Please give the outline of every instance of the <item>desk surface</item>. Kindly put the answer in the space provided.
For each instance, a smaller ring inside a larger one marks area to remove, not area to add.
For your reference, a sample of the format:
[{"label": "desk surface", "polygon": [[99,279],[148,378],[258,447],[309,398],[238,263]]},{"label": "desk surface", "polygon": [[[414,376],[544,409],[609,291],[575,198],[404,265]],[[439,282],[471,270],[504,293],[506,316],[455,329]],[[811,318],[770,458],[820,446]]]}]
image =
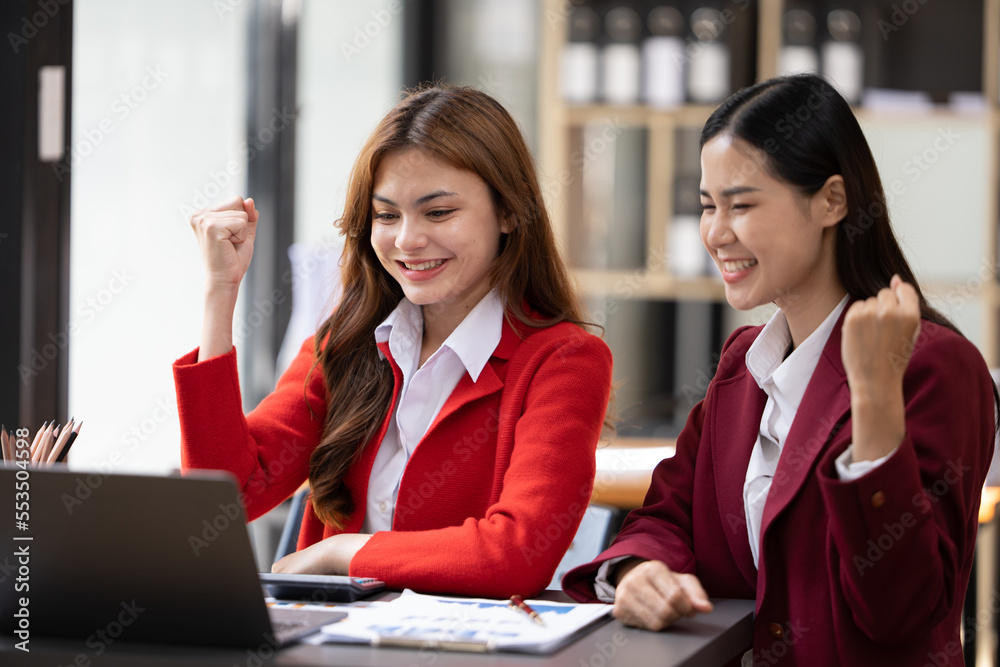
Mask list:
[{"label": "desk surface", "polygon": [[81,641],[32,638],[30,654],[13,649],[14,639],[0,635],[0,663],[7,667],[30,665],[90,667],[101,665],[128,667],[163,667],[174,665],[260,667],[264,665],[424,667],[454,667],[529,664],[541,666],[575,667],[621,665],[630,666],[654,664],[664,667],[684,667],[722,665],[740,654],[752,644],[753,600],[713,600],[716,609],[710,614],[680,621],[665,632],[655,633],[628,628],[615,620],[603,624],[555,654],[543,656],[508,653],[474,654],[328,644],[316,646],[304,644],[294,645],[272,654],[269,647],[259,653],[255,651],[155,645],[113,644],[99,657]]}]

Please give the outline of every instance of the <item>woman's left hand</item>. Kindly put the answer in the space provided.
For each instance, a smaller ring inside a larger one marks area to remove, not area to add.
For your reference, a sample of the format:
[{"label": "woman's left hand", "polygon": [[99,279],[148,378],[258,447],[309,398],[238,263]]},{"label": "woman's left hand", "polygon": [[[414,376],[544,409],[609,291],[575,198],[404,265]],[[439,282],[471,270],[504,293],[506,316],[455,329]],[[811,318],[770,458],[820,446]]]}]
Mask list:
[{"label": "woman's left hand", "polygon": [[852,304],[845,316],[842,334],[842,358],[851,394],[853,433],[853,461],[874,460],[892,452],[905,436],[905,408],[903,396],[903,377],[920,330],[920,302],[915,288],[894,274],[889,288],[883,288],[876,296]]},{"label": "woman's left hand", "polygon": [[365,544],[371,536],[367,534],[339,534],[327,538],[300,551],[294,552],[282,558],[273,564],[271,572],[289,574],[307,574],[348,575],[351,559]]}]

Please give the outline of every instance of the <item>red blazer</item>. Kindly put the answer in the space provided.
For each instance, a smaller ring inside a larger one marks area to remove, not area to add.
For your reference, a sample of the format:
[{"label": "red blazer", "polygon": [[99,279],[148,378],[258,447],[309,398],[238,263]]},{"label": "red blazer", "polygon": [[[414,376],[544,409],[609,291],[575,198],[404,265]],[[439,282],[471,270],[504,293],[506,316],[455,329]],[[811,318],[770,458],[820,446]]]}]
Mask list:
[{"label": "red blazer", "polygon": [[657,465],[643,507],[631,513],[614,543],[592,563],[572,570],[563,579],[564,590],[578,600],[594,600],[593,579],[602,561],[624,555],[663,561],[674,570],[697,575],[711,597],[755,598],[754,664],[891,665],[962,664],[959,626],[973,557],[981,492],[994,446],[994,408],[991,379],[982,357],[971,343],[945,328],[926,321],[904,377],[907,433],[897,451],[881,466],[854,482],[840,482],[833,461],[851,442],[850,395],[840,354],[842,317],[830,337],[807,388],[783,449],[763,515],[759,571],[754,567],[745,524],[743,485],[766,399],[745,366],[745,354],[762,327],[739,329],[726,342],[717,372],[704,400],[695,407],[677,441],[676,454]]},{"label": "red blazer", "polygon": [[[377,532],[350,562],[350,575],[380,578],[392,588],[498,597],[534,594],[546,587],[573,537],[590,498],[596,468],[595,453],[609,397],[612,360],[604,341],[567,322],[540,330],[519,324],[516,332],[505,319],[500,343],[475,383],[465,373],[412,455],[402,476],[392,531]],[[239,387],[235,351],[197,364],[197,350],[174,362],[174,374],[182,436],[182,467],[229,470],[237,477],[250,521],[265,513],[291,495],[307,479],[309,457],[319,441],[328,405],[321,368],[314,368],[313,342],[310,338],[278,383],[274,392],[244,418]],[[388,426],[388,416],[345,479],[355,506],[344,532],[358,532],[364,520],[368,480],[378,448]],[[308,504],[302,523],[298,549],[340,532],[320,522]],[[395,373],[394,407],[402,384],[402,373],[384,344],[381,348]]]}]

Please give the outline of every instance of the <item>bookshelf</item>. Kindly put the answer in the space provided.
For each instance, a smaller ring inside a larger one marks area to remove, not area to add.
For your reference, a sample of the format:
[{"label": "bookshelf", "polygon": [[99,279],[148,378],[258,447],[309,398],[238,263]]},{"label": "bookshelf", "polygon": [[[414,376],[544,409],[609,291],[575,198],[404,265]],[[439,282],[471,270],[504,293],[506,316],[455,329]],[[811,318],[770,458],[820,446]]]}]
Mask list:
[{"label": "bookshelf", "polygon": [[[589,7],[603,20],[613,7],[630,6],[643,20],[643,40],[651,35],[644,19],[656,5],[675,5],[688,22],[694,8],[707,5],[726,13],[731,32],[731,90],[778,74],[788,9],[805,9],[822,21],[834,7],[853,7],[864,21],[859,43],[864,54],[864,89],[911,85],[920,77],[899,64],[909,62],[925,69],[930,103],[893,108],[869,104],[867,96],[855,109],[877,161],[890,198],[890,209],[901,243],[930,301],[951,317],[982,352],[991,368],[1000,365],[1000,290],[996,284],[1000,132],[1000,0],[961,0],[938,11],[923,3],[902,23],[892,15],[894,2],[745,0],[656,2],[649,0],[543,0],[540,19],[539,162],[542,182],[553,225],[595,323],[607,326],[607,339],[615,356],[622,446],[669,446],[714,369],[713,362],[727,334],[741,323],[764,323],[770,312],[737,313],[726,304],[722,281],[706,267],[704,274],[673,271],[674,263],[691,259],[691,235],[681,248],[671,225],[690,205],[691,183],[698,184],[697,136],[715,104],[687,104],[659,109],[642,103],[610,104],[597,97],[585,103],[565,102],[561,89],[561,63],[575,7]],[[940,90],[949,69],[971,70],[967,61],[949,62],[975,47],[980,86],[964,97],[972,104],[956,105],[957,91]],[[595,38],[599,55],[608,38]],[[942,72],[931,66],[940,59]]]}]

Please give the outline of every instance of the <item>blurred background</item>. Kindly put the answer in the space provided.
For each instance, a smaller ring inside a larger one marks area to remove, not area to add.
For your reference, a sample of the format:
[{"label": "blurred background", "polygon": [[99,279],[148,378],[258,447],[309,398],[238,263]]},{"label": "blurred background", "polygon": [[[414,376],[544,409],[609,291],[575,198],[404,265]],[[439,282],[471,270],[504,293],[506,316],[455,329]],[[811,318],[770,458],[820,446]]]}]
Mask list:
[{"label": "blurred background", "polygon": [[[45,422],[85,421],[68,463],[79,470],[167,472],[181,463],[171,362],[200,343],[203,268],[188,219],[194,211],[235,195],[253,196],[262,215],[253,262],[241,290],[234,332],[246,411],[270,392],[286,363],[336,301],[341,243],[333,224],[341,213],[350,166],[371,129],[407,88],[437,80],[474,86],[496,96],[517,119],[534,153],[556,233],[594,324],[600,325],[614,354],[620,431],[598,461],[618,486],[635,471],[635,489],[611,502],[624,510],[639,503],[652,465],[672,452],[673,440],[713,375],[722,343],[737,325],[765,323],[773,307],[741,314],[726,306],[722,283],[702,247],[698,232],[699,130],[715,105],[733,91],[776,74],[810,71],[825,75],[854,106],[880,167],[896,231],[926,293],[980,349],[992,368],[1000,365],[1000,300],[996,281],[1000,138],[1000,0],[494,0],[175,0],[169,3],[116,0],[6,0],[0,8],[0,82],[4,95],[0,117],[0,423],[33,432]],[[259,546],[263,566],[274,545]]]},{"label": "blurred background", "polygon": [[740,323],[765,323],[771,309],[739,314],[731,309],[698,236],[699,131],[715,104],[740,87],[783,72],[815,71],[827,76],[855,106],[882,171],[896,230],[926,291],[997,367],[1000,350],[996,266],[1000,110],[1000,0],[956,0],[950,3],[829,0],[178,0],[166,4],[118,0],[10,0],[0,10],[4,39],[0,71],[4,94],[0,127],[0,300],[0,422],[34,431],[47,420],[83,419],[84,429],[68,460],[73,469],[164,472],[179,467],[179,433],[170,363],[200,342],[202,265],[188,219],[195,210],[235,195],[253,196],[262,214],[253,263],[243,286],[234,329],[246,411],[270,391],[289,357],[335,303],[340,242],[333,223],[340,216],[350,165],[374,125],[407,88],[435,79],[474,86],[497,97],[515,116],[538,160],[540,177],[558,236],[595,324],[601,325],[615,355],[620,444],[650,448],[650,461],[667,454],[692,405],[706,392],[724,339]]},{"label": "blurred background", "polygon": [[475,86],[499,98],[517,119],[538,159],[541,182],[565,253],[587,302],[591,321],[602,326],[615,355],[620,435],[648,445],[668,444],[708,385],[722,343],[736,325],[765,322],[770,312],[733,312],[698,237],[698,133],[714,105],[734,90],[778,73],[821,71],[854,103],[881,169],[897,231],[926,290],[980,348],[992,366],[998,363],[996,256],[1000,10],[994,0],[946,3],[770,0],[181,0],[166,4],[115,0],[24,0],[4,4],[3,192],[7,210],[0,237],[3,313],[0,421],[34,430],[47,420],[84,419],[85,434],[71,452],[70,465],[118,470],[166,471],[179,465],[177,418],[170,363],[200,341],[202,268],[188,219],[193,211],[237,194],[254,197],[263,215],[253,262],[243,287],[234,328],[246,410],[265,396],[297,347],[335,303],[341,242],[332,224],[340,216],[350,165],[373,126],[406,89],[434,79]]},{"label": "blurred background", "polygon": [[[83,434],[70,455],[70,465],[118,470],[164,471],[179,466],[179,435],[170,362],[199,344],[202,311],[202,266],[188,218],[196,210],[237,194],[254,197],[263,216],[251,272],[246,278],[234,328],[248,411],[274,386],[283,341],[291,323],[294,352],[332,302],[341,243],[332,224],[341,214],[349,170],[363,141],[404,89],[438,78],[486,88],[514,112],[532,143],[536,135],[537,2],[530,0],[480,2],[184,0],[174,3],[137,3],[118,0],[74,0],[70,2],[8,2],[3,9],[15,40],[3,55],[12,82],[17,81],[24,110],[8,97],[4,130],[21,144],[4,146],[5,169],[12,170],[5,201],[20,203],[22,219],[7,217],[0,242],[4,272],[5,319],[2,421],[35,430],[46,420],[84,419]],[[43,63],[63,67],[65,130],[56,155],[39,161],[26,131],[39,134],[37,116],[44,85],[34,79]],[[292,283],[301,284],[303,293],[293,318]],[[38,170],[14,163],[18,152]]]}]

